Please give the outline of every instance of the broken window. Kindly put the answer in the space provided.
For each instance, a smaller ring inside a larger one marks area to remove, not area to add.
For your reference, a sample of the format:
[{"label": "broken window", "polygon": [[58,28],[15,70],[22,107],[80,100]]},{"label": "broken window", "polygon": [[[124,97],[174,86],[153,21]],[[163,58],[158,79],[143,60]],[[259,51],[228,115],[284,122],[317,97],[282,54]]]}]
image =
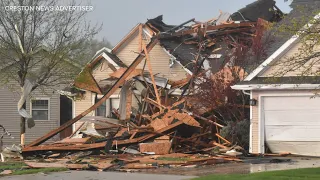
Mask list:
[{"label": "broken window", "polygon": [[31,110],[32,116],[34,120],[49,120],[49,100],[32,100],[31,103]]}]

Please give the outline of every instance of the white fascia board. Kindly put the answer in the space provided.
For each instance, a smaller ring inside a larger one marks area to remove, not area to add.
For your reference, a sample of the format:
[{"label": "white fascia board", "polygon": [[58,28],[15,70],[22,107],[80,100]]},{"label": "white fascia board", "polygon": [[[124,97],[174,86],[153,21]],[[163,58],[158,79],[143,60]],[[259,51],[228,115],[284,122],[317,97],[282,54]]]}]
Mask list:
[{"label": "white fascia board", "polygon": [[320,84],[251,84],[249,85],[237,85],[231,86],[232,89],[239,90],[274,90],[291,89],[320,89]]},{"label": "white fascia board", "polygon": [[177,57],[175,57],[171,54],[164,48],[162,47],[163,50],[171,57],[176,61],[174,62],[176,62],[180,65],[181,65],[184,70],[190,75],[194,74],[188,69],[181,64],[176,58]]},{"label": "white fascia board", "polygon": [[126,39],[128,38],[131,33],[131,32],[135,31],[137,27],[141,25],[141,23],[139,23],[132,29],[131,30],[128,34],[127,34],[113,47],[111,51],[113,52],[114,48],[118,46],[120,44]]},{"label": "white fascia board", "polygon": [[300,37],[298,35],[294,35],[284,44],[277,50],[268,58],[253,71],[243,80],[245,81],[249,81],[253,79],[255,77],[261,72],[271,63],[283,52]]},{"label": "white fascia board", "polygon": [[[286,50],[295,42],[299,39],[299,35],[297,34],[298,35],[294,35],[287,41],[276,51],[268,58],[253,71],[243,80],[245,81],[249,81],[251,80],[258,75],[271,63],[278,58],[279,54],[280,55]],[[312,23],[308,23],[301,29],[305,29],[312,26],[314,25]],[[316,20],[320,18],[320,13],[314,17],[314,20]]]},{"label": "white fascia board", "polygon": [[101,57],[103,57],[117,69],[119,69],[120,68],[118,64],[113,61],[107,54],[103,52],[101,55],[103,56]]}]

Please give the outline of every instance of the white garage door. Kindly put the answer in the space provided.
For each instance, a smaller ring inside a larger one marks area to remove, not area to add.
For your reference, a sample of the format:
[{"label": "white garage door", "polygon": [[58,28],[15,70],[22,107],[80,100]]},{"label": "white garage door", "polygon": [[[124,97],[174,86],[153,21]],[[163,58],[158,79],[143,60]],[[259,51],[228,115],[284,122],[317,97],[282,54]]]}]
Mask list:
[{"label": "white garage door", "polygon": [[312,96],[293,96],[289,97],[264,97],[263,100],[264,105],[263,108],[263,114],[265,126],[265,139],[267,144],[271,151],[275,153],[288,152],[295,154],[315,156],[320,156],[320,98],[309,98]]}]

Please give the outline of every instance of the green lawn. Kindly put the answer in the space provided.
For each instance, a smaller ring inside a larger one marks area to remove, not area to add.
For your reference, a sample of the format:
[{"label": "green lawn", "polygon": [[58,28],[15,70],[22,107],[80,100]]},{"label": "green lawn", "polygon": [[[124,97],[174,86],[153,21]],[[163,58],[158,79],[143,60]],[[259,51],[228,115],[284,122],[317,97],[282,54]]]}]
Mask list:
[{"label": "green lawn", "polygon": [[[1,163],[0,161],[0,172],[2,172],[4,170],[12,170],[13,172],[13,173],[9,175],[17,175],[28,174],[32,174],[41,172],[45,173],[52,172],[65,171],[69,169],[63,168],[46,168],[32,169],[28,168],[28,167],[25,163],[21,162],[7,162]],[[0,175],[0,177],[2,176],[4,175]]]},{"label": "green lawn", "polygon": [[306,169],[296,169],[292,170],[276,171],[264,172],[248,174],[243,174],[223,175],[212,175],[196,178],[193,180],[320,180],[320,168],[308,168]]}]

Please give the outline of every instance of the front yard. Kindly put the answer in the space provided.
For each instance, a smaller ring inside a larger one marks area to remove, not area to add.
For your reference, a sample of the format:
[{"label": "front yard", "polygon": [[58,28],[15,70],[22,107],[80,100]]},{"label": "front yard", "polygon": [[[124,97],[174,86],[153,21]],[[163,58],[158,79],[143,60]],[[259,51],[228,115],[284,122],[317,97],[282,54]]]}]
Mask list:
[{"label": "front yard", "polygon": [[5,174],[0,174],[0,178],[1,176],[10,175],[15,175],[32,174],[41,172],[43,173],[52,172],[65,171],[69,169],[63,168],[47,168],[31,169],[23,162],[7,162],[1,163],[0,161],[0,173],[5,170],[11,170],[12,172],[13,173]]},{"label": "front yard", "polygon": [[196,178],[193,180],[319,180],[320,178],[320,168],[307,168],[305,169],[296,169],[290,170],[276,171],[264,172],[248,174],[242,174],[222,175],[210,175],[202,177]]}]

